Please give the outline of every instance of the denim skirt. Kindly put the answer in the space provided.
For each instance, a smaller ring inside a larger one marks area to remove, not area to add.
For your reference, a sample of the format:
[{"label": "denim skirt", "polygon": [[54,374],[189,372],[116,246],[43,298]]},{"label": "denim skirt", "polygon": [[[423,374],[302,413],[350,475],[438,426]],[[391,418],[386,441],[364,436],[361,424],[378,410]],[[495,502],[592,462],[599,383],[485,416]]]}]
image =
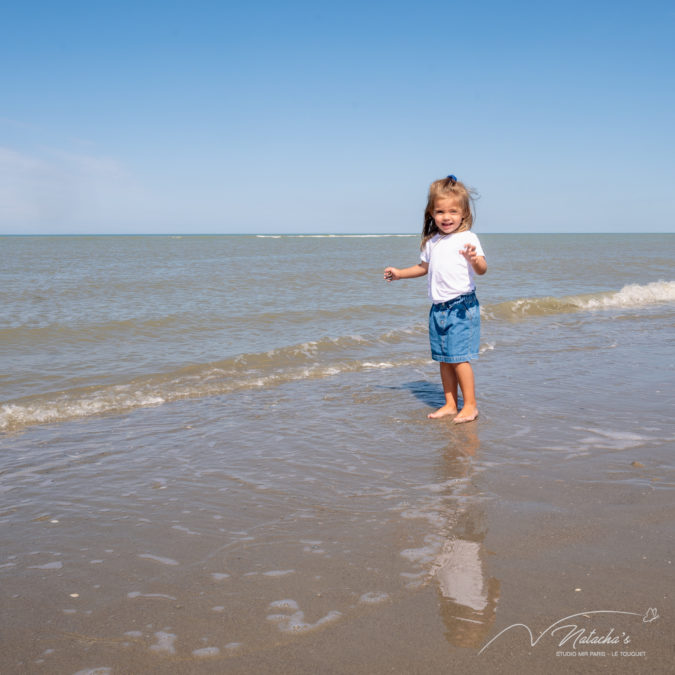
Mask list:
[{"label": "denim skirt", "polygon": [[459,363],[468,361],[478,358],[480,339],[480,308],[476,294],[472,293],[456,297],[449,301],[432,305],[429,314],[429,334],[432,357],[435,361],[450,363]]}]

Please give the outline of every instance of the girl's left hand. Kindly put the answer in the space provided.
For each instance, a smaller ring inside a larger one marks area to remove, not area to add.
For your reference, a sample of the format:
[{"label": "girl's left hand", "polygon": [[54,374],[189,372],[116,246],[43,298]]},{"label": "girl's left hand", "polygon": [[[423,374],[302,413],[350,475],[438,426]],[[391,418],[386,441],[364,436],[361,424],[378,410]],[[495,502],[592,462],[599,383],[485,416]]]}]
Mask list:
[{"label": "girl's left hand", "polygon": [[475,245],[466,244],[464,249],[459,251],[461,255],[463,255],[472,267],[475,273],[482,275],[487,271],[487,265],[484,257],[477,254]]},{"label": "girl's left hand", "polygon": [[478,257],[476,253],[476,247],[473,245],[467,243],[462,251],[460,250],[461,255],[463,255],[471,264],[475,263]]}]

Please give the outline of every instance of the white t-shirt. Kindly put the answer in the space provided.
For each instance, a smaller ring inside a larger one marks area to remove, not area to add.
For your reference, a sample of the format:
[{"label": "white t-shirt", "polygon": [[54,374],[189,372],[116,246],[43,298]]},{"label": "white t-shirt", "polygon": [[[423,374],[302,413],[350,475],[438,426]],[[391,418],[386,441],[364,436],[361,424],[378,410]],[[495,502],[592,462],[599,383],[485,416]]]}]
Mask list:
[{"label": "white t-shirt", "polygon": [[478,237],[470,231],[464,231],[447,235],[437,234],[426,243],[421,255],[421,261],[429,264],[428,281],[428,293],[433,303],[445,302],[461,295],[470,293],[475,290],[474,275],[472,266],[460,252],[468,244],[475,246],[477,255],[484,256]]}]

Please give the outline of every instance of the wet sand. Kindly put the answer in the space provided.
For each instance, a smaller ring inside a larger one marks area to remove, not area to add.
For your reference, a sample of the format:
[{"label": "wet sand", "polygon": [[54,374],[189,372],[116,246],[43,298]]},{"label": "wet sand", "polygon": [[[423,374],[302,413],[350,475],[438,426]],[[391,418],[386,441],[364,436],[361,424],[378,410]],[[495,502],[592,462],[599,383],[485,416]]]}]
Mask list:
[{"label": "wet sand", "polygon": [[[613,439],[581,424],[568,440],[578,449],[611,445],[611,451],[566,454],[539,449],[548,435],[529,420],[511,421],[509,438],[488,397],[478,422],[454,428],[448,421],[428,422],[425,417],[436,391],[422,381],[405,387],[390,387],[391,374],[373,373],[356,387],[350,378],[338,378],[321,398],[304,397],[300,383],[237,397],[180,402],[128,415],[39,428],[2,440],[3,450],[20,457],[3,482],[2,673],[211,673],[672,672],[674,474],[668,444],[619,434]],[[546,634],[533,646],[523,628],[512,629],[488,643],[511,624],[527,624],[535,637],[566,616],[603,610],[633,614],[591,615],[574,619],[583,635],[630,636],[628,645],[562,644],[564,633]],[[642,621],[652,607],[660,618]],[[42,447],[42,465],[30,452]]]}]

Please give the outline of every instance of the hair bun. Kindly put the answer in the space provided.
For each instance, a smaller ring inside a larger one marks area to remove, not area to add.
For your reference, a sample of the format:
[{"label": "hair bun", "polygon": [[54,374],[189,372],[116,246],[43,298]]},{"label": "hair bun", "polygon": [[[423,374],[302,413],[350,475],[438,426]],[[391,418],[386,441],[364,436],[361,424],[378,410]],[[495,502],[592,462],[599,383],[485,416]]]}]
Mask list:
[{"label": "hair bun", "polygon": [[454,186],[458,181],[458,179],[453,175],[451,174],[447,176],[447,180],[449,181],[449,184]]}]

